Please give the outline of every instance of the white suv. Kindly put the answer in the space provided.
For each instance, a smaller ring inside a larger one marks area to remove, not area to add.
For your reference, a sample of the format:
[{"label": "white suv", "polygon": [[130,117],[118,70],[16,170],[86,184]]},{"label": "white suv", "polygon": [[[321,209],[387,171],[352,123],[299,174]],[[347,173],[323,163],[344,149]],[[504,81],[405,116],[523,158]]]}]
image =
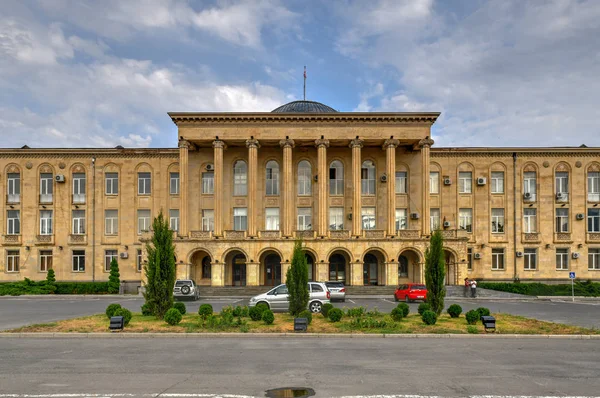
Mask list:
[{"label": "white suv", "polygon": [[199,288],[198,287],[193,280],[177,280],[175,283],[173,293],[174,298],[180,299],[185,298],[189,298],[193,300],[198,300],[200,296]]},{"label": "white suv", "polygon": [[[265,293],[252,297],[249,302],[249,306],[252,307],[262,303],[267,305],[272,311],[285,311],[289,310],[288,289],[285,284],[281,284]],[[308,282],[309,294],[308,309],[313,313],[320,313],[323,305],[330,302],[330,293],[325,283],[319,282]]]}]

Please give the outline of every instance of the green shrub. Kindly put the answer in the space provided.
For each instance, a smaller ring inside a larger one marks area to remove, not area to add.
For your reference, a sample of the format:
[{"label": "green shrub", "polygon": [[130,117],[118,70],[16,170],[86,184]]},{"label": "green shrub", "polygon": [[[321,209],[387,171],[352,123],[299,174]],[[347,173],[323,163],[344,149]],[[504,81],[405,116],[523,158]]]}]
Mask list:
[{"label": "green shrub", "polygon": [[265,310],[269,310],[270,309],[268,305],[264,303],[259,303],[259,304],[255,306],[261,311],[261,315]]},{"label": "green shrub", "polygon": [[365,308],[361,306],[357,307],[351,308],[347,310],[347,315],[350,317],[360,317],[364,315],[365,313]]},{"label": "green shrub", "polygon": [[230,315],[237,316],[234,313],[234,308],[231,306],[224,306],[221,310],[221,315],[228,314],[232,314]]},{"label": "green shrub", "polygon": [[275,318],[273,313],[271,310],[267,309],[262,314],[262,319],[265,324],[269,325],[273,324]]},{"label": "green shrub", "polygon": [[180,323],[182,319],[182,315],[179,311],[179,310],[174,307],[170,309],[165,313],[164,318],[165,322],[172,326]]},{"label": "green shrub", "polygon": [[328,317],[328,312],[335,306],[331,305],[333,304],[327,303],[323,305],[321,310],[321,314],[326,318]]},{"label": "green shrub", "polygon": [[34,295],[55,294],[103,294],[107,293],[107,282],[48,282],[48,276],[51,280],[56,278],[52,275],[54,270],[49,270],[46,280],[36,282],[27,279],[23,281],[6,283],[0,283],[0,296],[15,296],[36,294]]},{"label": "green shrub", "polygon": [[150,306],[146,303],[144,303],[141,307],[141,312],[143,316],[149,316],[153,315]]},{"label": "green shrub", "polygon": [[109,318],[115,315],[114,314],[114,313],[116,310],[121,308],[121,305],[116,303],[115,303],[108,305],[105,312],[106,316]]},{"label": "green shrub", "polygon": [[186,314],[187,311],[186,308],[185,304],[181,302],[175,302],[173,306],[173,308],[177,309],[181,314],[182,315]]},{"label": "green shrub", "polygon": [[479,313],[480,318],[482,316],[490,316],[490,310],[488,308],[484,307],[480,307],[475,310]]},{"label": "green shrub", "polygon": [[304,310],[299,313],[297,317],[300,318],[307,318],[309,326],[311,324],[312,320],[312,313],[308,310]]},{"label": "green shrub", "polygon": [[419,315],[423,315],[424,312],[427,311],[431,310],[431,307],[429,303],[421,303],[418,308],[418,311]]},{"label": "green shrub", "polygon": [[56,294],[108,294],[108,282],[56,282]]},{"label": "green shrub", "polygon": [[334,308],[330,310],[329,309],[328,317],[330,321],[334,322],[338,322],[342,319],[343,315],[344,315],[342,310],[338,308]]},{"label": "green shrub", "polygon": [[434,325],[437,321],[437,317],[436,313],[430,310],[427,310],[423,312],[422,316],[422,320],[425,324],[430,325]]},{"label": "green shrub", "polygon": [[391,316],[394,321],[401,321],[404,316],[404,312],[402,308],[396,307],[394,308],[393,308],[391,312]]},{"label": "green shrub", "polygon": [[249,315],[249,310],[248,306],[242,306],[241,308],[241,312],[240,316],[244,317],[248,317]]},{"label": "green shrub", "polygon": [[371,316],[367,316],[365,317],[360,317],[354,318],[350,320],[350,325],[352,328],[371,329],[391,327],[395,327],[395,323],[391,319],[387,318],[380,320],[375,319]]},{"label": "green shrub", "polygon": [[456,304],[452,304],[447,310],[447,313],[453,318],[458,318],[462,312],[462,308],[460,305]]},{"label": "green shrub", "polygon": [[51,268],[47,271],[46,280],[47,284],[52,285],[54,285],[56,282],[55,275],[55,271]]},{"label": "green shrub", "polygon": [[243,333],[248,333],[249,331],[250,330],[248,325],[246,324],[242,324],[240,327],[240,332]]},{"label": "green shrub", "polygon": [[473,325],[477,323],[479,321],[480,317],[479,312],[475,310],[469,310],[465,315],[466,320],[469,325]]},{"label": "green shrub", "polygon": [[368,311],[365,312],[365,313],[367,316],[376,317],[380,315],[382,315],[381,314],[377,307],[374,307],[372,310]]},{"label": "green shrub", "polygon": [[401,309],[403,313],[403,316],[404,318],[407,317],[410,312],[410,308],[408,304],[404,303],[401,303],[397,305],[397,308]]},{"label": "green shrub", "polygon": [[261,320],[262,316],[262,308],[259,308],[256,306],[249,308],[249,316],[253,321],[257,321]]},{"label": "green shrub", "polygon": [[210,316],[213,314],[213,309],[212,305],[208,304],[201,304],[199,308],[198,313],[203,320],[205,320]]},{"label": "green shrub", "polygon": [[467,328],[467,332],[470,334],[479,334],[479,331],[476,326],[468,325]]},{"label": "green shrub", "polygon": [[118,264],[116,258],[113,258],[110,264],[110,272],[108,284],[108,294],[118,294],[120,290],[120,276]]},{"label": "green shrub", "polygon": [[[564,284],[550,285],[539,283],[498,283],[480,282],[477,287],[481,288],[502,291],[519,294],[535,296],[571,296],[571,284]],[[595,297],[600,296],[600,283],[588,281],[576,281],[574,285],[574,292],[576,296]]]},{"label": "green shrub", "polygon": [[132,313],[128,309],[120,307],[121,308],[116,309],[114,312],[113,316],[123,316],[124,324],[124,326],[127,326],[132,318]]},{"label": "green shrub", "polygon": [[234,325],[234,317],[232,313],[233,312],[226,312],[221,314],[220,325],[222,328],[226,328]]}]

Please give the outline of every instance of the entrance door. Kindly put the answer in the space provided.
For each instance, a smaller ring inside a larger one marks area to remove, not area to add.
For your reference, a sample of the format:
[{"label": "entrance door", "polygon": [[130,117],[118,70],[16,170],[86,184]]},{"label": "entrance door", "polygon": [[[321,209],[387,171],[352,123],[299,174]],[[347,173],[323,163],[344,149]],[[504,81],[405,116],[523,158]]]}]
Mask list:
[{"label": "entrance door", "polygon": [[241,255],[236,255],[233,259],[232,270],[233,268],[233,286],[246,286],[246,269],[245,256]]},{"label": "entrance door", "polygon": [[371,254],[367,254],[364,259],[363,270],[363,285],[378,285],[378,267],[377,258]]},{"label": "entrance door", "polygon": [[281,284],[281,263],[280,257],[276,254],[271,254],[265,257],[265,285],[270,286],[276,286]]},{"label": "entrance door", "polygon": [[330,257],[329,274],[329,281],[341,281],[346,283],[346,262],[344,256],[340,254],[335,254]]}]

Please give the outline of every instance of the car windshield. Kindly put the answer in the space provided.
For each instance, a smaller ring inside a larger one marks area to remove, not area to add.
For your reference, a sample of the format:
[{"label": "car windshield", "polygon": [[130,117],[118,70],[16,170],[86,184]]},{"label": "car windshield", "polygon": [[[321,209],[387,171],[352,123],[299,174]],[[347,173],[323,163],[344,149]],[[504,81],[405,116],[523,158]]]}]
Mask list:
[{"label": "car windshield", "polygon": [[426,290],[426,286],[424,285],[414,285],[410,287],[410,290]]},{"label": "car windshield", "polygon": [[178,287],[184,286],[186,285],[190,285],[192,284],[191,281],[176,281],[175,286]]},{"label": "car windshield", "polygon": [[339,288],[344,287],[344,286],[343,282],[326,282],[326,286],[329,287]]}]

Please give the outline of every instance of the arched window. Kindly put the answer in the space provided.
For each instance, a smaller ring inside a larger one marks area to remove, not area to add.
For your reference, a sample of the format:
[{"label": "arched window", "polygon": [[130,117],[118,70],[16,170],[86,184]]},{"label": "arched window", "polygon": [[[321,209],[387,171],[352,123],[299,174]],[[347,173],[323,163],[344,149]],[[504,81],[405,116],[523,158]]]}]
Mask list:
[{"label": "arched window", "polygon": [[242,196],[247,195],[247,165],[245,161],[241,160],[235,162],[234,167],[234,196]]},{"label": "arched window", "polygon": [[279,195],[279,166],[277,162],[273,160],[267,162],[266,169],[266,195]]},{"label": "arched window", "polygon": [[344,195],[344,173],[343,164],[339,160],[335,160],[330,164],[329,173],[329,177],[330,195]]},{"label": "arched window", "polygon": [[311,195],[312,191],[312,176],[311,165],[308,161],[304,160],[299,163],[298,168],[298,195]]},{"label": "arched window", "polygon": [[361,170],[361,191],[363,195],[375,195],[375,166],[373,162],[369,160],[363,162]]}]

